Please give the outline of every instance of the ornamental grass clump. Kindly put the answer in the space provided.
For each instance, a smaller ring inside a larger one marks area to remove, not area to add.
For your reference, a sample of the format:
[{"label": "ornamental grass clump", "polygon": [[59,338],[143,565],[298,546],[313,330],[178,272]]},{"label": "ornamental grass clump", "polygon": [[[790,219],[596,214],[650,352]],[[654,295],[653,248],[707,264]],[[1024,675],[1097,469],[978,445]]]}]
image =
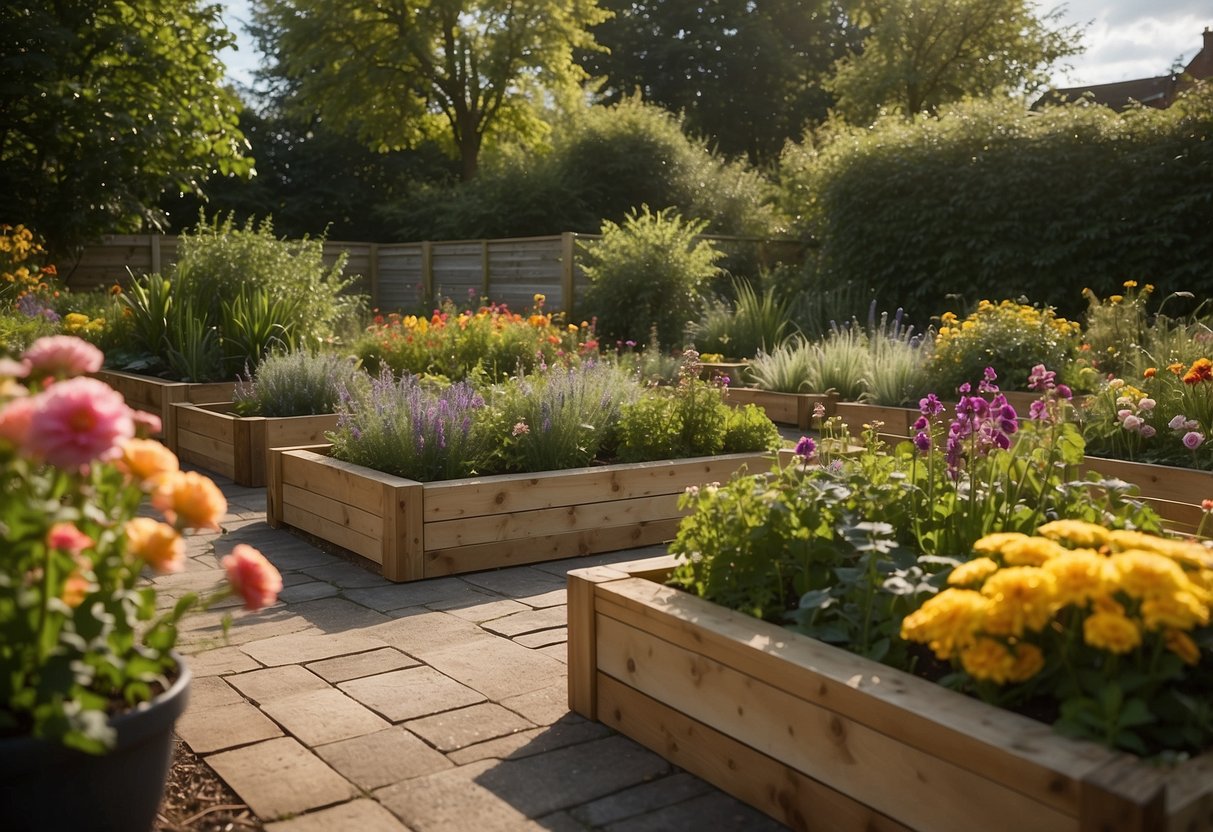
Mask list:
[{"label": "ornamental grass clump", "polygon": [[1023,390],[1032,367],[1039,364],[1054,368],[1064,376],[1070,372],[1081,329],[1079,324],[1057,316],[1051,308],[1040,308],[1007,300],[996,304],[983,299],[974,312],[961,321],[951,311],[942,315],[929,368],[936,389],[950,390],[979,375],[986,366],[998,367],[1006,390]]},{"label": "ornamental grass clump", "polygon": [[819,392],[823,389],[818,373],[818,364],[814,359],[814,346],[801,336],[797,336],[769,352],[761,351],[748,363],[747,374],[760,390],[786,393]]},{"label": "ornamental grass clump", "polygon": [[369,377],[352,359],[334,353],[301,351],[271,355],[259,365],[253,373],[239,380],[235,387],[234,398],[236,411],[242,416],[289,417],[335,413],[343,390],[354,396],[361,395],[369,385]]},{"label": "ornamental grass clump", "polygon": [[639,398],[643,389],[633,374],[613,363],[588,361],[580,365],[567,368],[552,367],[546,372],[511,378],[488,392],[489,405],[480,418],[480,429],[492,438],[485,444],[492,449],[481,470],[486,473],[514,473],[559,470],[589,465],[598,458],[614,456],[621,410]]},{"label": "ornamental grass clump", "polygon": [[19,360],[0,359],[0,525],[5,540],[0,566],[0,738],[39,736],[89,753],[105,753],[116,740],[109,718],[148,701],[169,688],[180,672],[176,646],[178,625],[184,614],[235,594],[253,611],[273,603],[282,585],[278,572],[256,549],[241,543],[222,562],[230,586],[205,599],[188,592],[163,610],[147,573],[168,574],[186,569],[185,530],[218,530],[227,502],[214,482],[195,472],[182,472],[172,452],[144,435],[160,430],[159,419],[130,410],[119,393],[87,374],[101,369],[102,352],[73,336],[56,336],[36,341]]},{"label": "ornamental grass clump", "polygon": [[414,480],[426,482],[464,477],[476,472],[478,462],[485,458],[492,437],[474,429],[476,418],[485,405],[484,398],[464,381],[445,386],[425,382],[407,373],[398,380],[385,367],[362,394],[345,391],[337,405],[338,421],[336,430],[329,434],[334,458]]},{"label": "ornamental grass clump", "polygon": [[1055,708],[1055,727],[1061,732],[1141,754],[1199,752],[1213,739],[1213,714],[1206,701],[1213,675],[1210,605],[1213,601],[1213,551],[1201,544],[1074,520],[1058,520],[1041,525],[1034,535],[1004,532],[988,535],[973,543],[971,559],[947,572],[947,588],[902,621],[901,638],[928,646],[938,660],[952,663],[958,672],[952,683],[1000,705],[1025,707],[1043,701]]}]

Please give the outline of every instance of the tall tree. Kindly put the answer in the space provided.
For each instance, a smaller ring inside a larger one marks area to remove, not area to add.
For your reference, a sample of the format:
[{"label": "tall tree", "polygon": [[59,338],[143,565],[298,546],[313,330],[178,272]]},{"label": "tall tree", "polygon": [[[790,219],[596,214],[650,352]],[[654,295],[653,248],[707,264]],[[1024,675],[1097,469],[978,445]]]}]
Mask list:
[{"label": "tall tree", "polygon": [[220,7],[193,0],[38,0],[0,6],[0,194],[0,222],[23,223],[45,236],[52,250],[60,252],[102,233],[125,231],[160,222],[157,201],[164,190],[201,191],[209,174],[247,174],[253,163],[242,155],[246,145],[236,123],[241,104],[233,92],[221,86],[224,69],[216,53],[234,40],[220,21]]},{"label": "tall tree", "polygon": [[474,178],[485,138],[494,134],[533,135],[543,127],[538,114],[552,99],[575,92],[585,73],[573,60],[573,50],[594,47],[587,30],[606,16],[591,0],[261,0],[254,11],[262,47],[275,60],[270,73],[292,86],[294,107],[314,109],[327,123],[349,125],[373,148],[384,150],[406,147],[426,137],[442,137],[455,148],[465,180]]},{"label": "tall tree", "polygon": [[823,119],[833,98],[821,86],[835,60],[847,53],[852,46],[846,14],[834,0],[697,0],[691,3],[662,0],[604,0],[602,5],[615,15],[594,29],[595,38],[610,52],[585,54],[580,60],[591,74],[605,79],[602,97],[609,104],[640,91],[645,100],[683,114],[688,129],[703,136],[728,156],[746,155],[755,165],[775,158],[786,140],[799,137],[807,123]]},{"label": "tall tree", "polygon": [[829,86],[838,99],[838,110],[850,123],[869,124],[882,109],[912,118],[921,113],[935,113],[940,106],[969,96],[982,97],[1019,91],[1029,94],[1047,83],[1049,69],[1059,61],[1082,51],[1080,26],[1060,26],[1060,9],[1041,14],[1033,0],[854,0],[853,20],[867,32],[860,51],[840,60]]}]

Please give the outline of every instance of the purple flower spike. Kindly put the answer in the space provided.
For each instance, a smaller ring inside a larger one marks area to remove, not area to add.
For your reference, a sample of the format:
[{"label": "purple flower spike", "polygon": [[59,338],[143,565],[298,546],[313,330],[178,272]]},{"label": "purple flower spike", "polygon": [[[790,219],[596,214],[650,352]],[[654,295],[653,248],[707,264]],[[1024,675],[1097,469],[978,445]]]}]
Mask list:
[{"label": "purple flower spike", "polygon": [[920,430],[915,436],[913,441],[918,450],[925,453],[931,449],[931,436],[927,433]]},{"label": "purple flower spike", "polygon": [[1072,399],[1072,390],[1066,384],[1058,384],[1054,390],[1059,398],[1068,400]]},{"label": "purple flower spike", "polygon": [[919,406],[920,412],[927,417],[937,415],[944,411],[944,405],[934,393],[930,393],[925,397],[920,399]]}]

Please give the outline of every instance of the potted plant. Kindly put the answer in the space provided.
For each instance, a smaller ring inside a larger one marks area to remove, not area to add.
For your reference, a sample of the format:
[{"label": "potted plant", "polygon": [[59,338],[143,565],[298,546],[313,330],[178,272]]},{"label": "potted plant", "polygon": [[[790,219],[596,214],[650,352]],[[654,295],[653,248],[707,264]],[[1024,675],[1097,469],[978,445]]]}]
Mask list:
[{"label": "potted plant", "polygon": [[[817,461],[811,440],[801,443],[799,461],[769,475],[745,477],[687,495],[693,512],[680,528],[669,559],[571,573],[569,591],[570,704],[581,714],[602,720],[794,827],[813,821],[829,828],[1088,829],[1112,820],[1125,829],[1186,828],[1210,794],[1203,763],[1182,764],[1173,770],[1141,764],[1123,755],[1141,739],[1152,751],[1176,732],[1209,737],[1199,697],[1150,697],[1173,683],[1180,694],[1207,683],[1208,661],[1194,669],[1194,645],[1206,644],[1213,557],[1205,547],[1158,538],[1159,518],[1115,484],[1071,479],[1083,452],[1077,429],[1060,418],[1056,386],[1036,419],[1019,428],[1000,395],[966,396],[947,422],[933,396],[925,400],[913,450],[885,454],[870,429],[861,454]],[[1048,726],[945,690],[921,674],[1007,701],[1006,681],[1034,685],[1038,694],[1064,690],[1064,698],[1044,697],[1037,713],[1116,748],[1054,736]],[[1068,613],[1061,590],[1072,585],[1069,546],[1088,549],[1072,559],[1105,558],[1111,578],[1081,613]],[[1162,619],[1163,595],[1150,609],[1124,578],[1136,564],[1176,578],[1167,602],[1190,599],[1185,618]],[[928,609],[948,581],[992,605],[967,619],[954,603],[947,631],[942,610]],[[1123,651],[1084,652],[1124,617],[1141,639],[1124,634]],[[1084,618],[1105,610],[1120,617],[1087,636]],[[1158,553],[1169,546],[1176,560],[1118,555],[1125,547]],[[945,664],[963,646],[961,675],[949,675]],[[1058,660],[1066,645],[1082,665]],[[933,613],[934,631],[915,618]],[[914,643],[920,634],[931,644],[928,652]],[[1048,525],[1057,516],[1083,521]],[[1170,747],[1190,748],[1189,737]]]},{"label": "potted plant", "polygon": [[[177,622],[190,610],[238,592],[251,610],[273,602],[282,582],[276,570],[254,548],[242,545],[223,560],[230,586],[206,600],[190,594],[158,614],[155,587],[142,577],[145,569],[163,573],[184,569],[184,530],[216,527],[227,506],[217,487],[202,475],[180,471],[175,457],[159,443],[134,435],[156,427],[155,420],[132,411],[117,392],[85,374],[99,369],[101,352],[70,335],[35,341],[19,361],[0,361],[0,457],[4,458],[0,522],[5,532],[5,557],[0,572],[0,812],[7,828],[132,830],[150,827],[167,774],[173,722],[185,707],[191,675],[175,650]],[[162,521],[139,511],[146,499],[162,517]]]},{"label": "potted plant", "polygon": [[237,484],[258,487],[266,484],[266,461],[269,448],[306,445],[324,442],[325,433],[337,427],[337,404],[342,391],[356,391],[370,383],[365,373],[352,361],[337,354],[298,351],[268,356],[247,379],[236,382],[233,401],[198,404],[183,402],[173,404],[174,417],[169,426],[165,442],[183,461],[230,478]]},{"label": "potted plant", "polygon": [[670,538],[682,513],[677,500],[686,487],[725,478],[741,467],[766,468],[779,439],[777,429],[755,408],[731,409],[722,403],[719,387],[699,380],[696,354],[689,354],[677,387],[642,390],[629,374],[614,366],[590,362],[514,379],[483,392],[463,382],[436,389],[409,375],[397,380],[387,372],[375,380],[368,395],[343,402],[332,447],[271,451],[267,516],[271,525],[288,524],[329,540],[380,564],[385,578],[402,581],[645,545]]}]

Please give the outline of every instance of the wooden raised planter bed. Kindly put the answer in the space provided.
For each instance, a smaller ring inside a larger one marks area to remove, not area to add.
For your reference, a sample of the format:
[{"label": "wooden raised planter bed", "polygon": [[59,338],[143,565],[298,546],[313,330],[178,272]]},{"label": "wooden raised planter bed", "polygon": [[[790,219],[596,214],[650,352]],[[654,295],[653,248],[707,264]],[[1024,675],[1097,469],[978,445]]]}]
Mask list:
[{"label": "wooden raised planter bed", "polygon": [[1213,472],[1201,470],[1088,456],[1084,459],[1083,470],[1133,483],[1139,487],[1141,496],[1167,523],[1175,531],[1194,533],[1204,513],[1200,503],[1205,499],[1213,499]]},{"label": "wooden raised planter bed", "polygon": [[797,830],[948,830],[1181,832],[1213,828],[1213,761],[1202,757],[1169,769],[1145,764],[1130,756],[1056,735],[1049,726],[947,690],[927,681],[662,585],[675,559],[660,559],[570,572],[568,589],[569,707],[585,717],[605,723],[787,825]]},{"label": "wooden raised planter bed", "polygon": [[833,415],[837,397],[831,394],[785,393],[744,387],[729,387],[724,390],[724,400],[727,404],[738,407],[753,403],[761,408],[772,421],[781,424],[793,425],[803,430],[807,430],[811,428],[814,408],[818,403],[823,406],[827,417]]},{"label": "wooden raised planter bed", "polygon": [[93,375],[122,394],[130,407],[160,417],[167,446],[175,450],[168,440],[172,434],[171,422],[175,415],[172,404],[178,402],[202,403],[231,401],[234,396],[235,382],[191,383],[179,382],[131,373],[111,370],[102,370]]},{"label": "wooden raised planter bed", "polygon": [[328,446],[271,449],[268,475],[267,520],[272,527],[289,525],[350,550],[381,565],[384,577],[394,581],[406,581],[650,545],[673,538],[684,512],[678,508],[679,497],[688,486],[726,480],[743,466],[753,471],[770,469],[772,456],[761,454],[738,454],[421,483],[327,457]]},{"label": "wooden raised planter bed", "polygon": [[329,414],[291,417],[243,417],[235,414],[233,402],[202,404],[175,402],[169,406],[175,413],[166,432],[166,444],[175,450],[180,460],[230,478],[238,485],[257,487],[266,485],[267,453],[270,448],[317,444],[325,441],[325,432],[336,429],[337,414]]}]

